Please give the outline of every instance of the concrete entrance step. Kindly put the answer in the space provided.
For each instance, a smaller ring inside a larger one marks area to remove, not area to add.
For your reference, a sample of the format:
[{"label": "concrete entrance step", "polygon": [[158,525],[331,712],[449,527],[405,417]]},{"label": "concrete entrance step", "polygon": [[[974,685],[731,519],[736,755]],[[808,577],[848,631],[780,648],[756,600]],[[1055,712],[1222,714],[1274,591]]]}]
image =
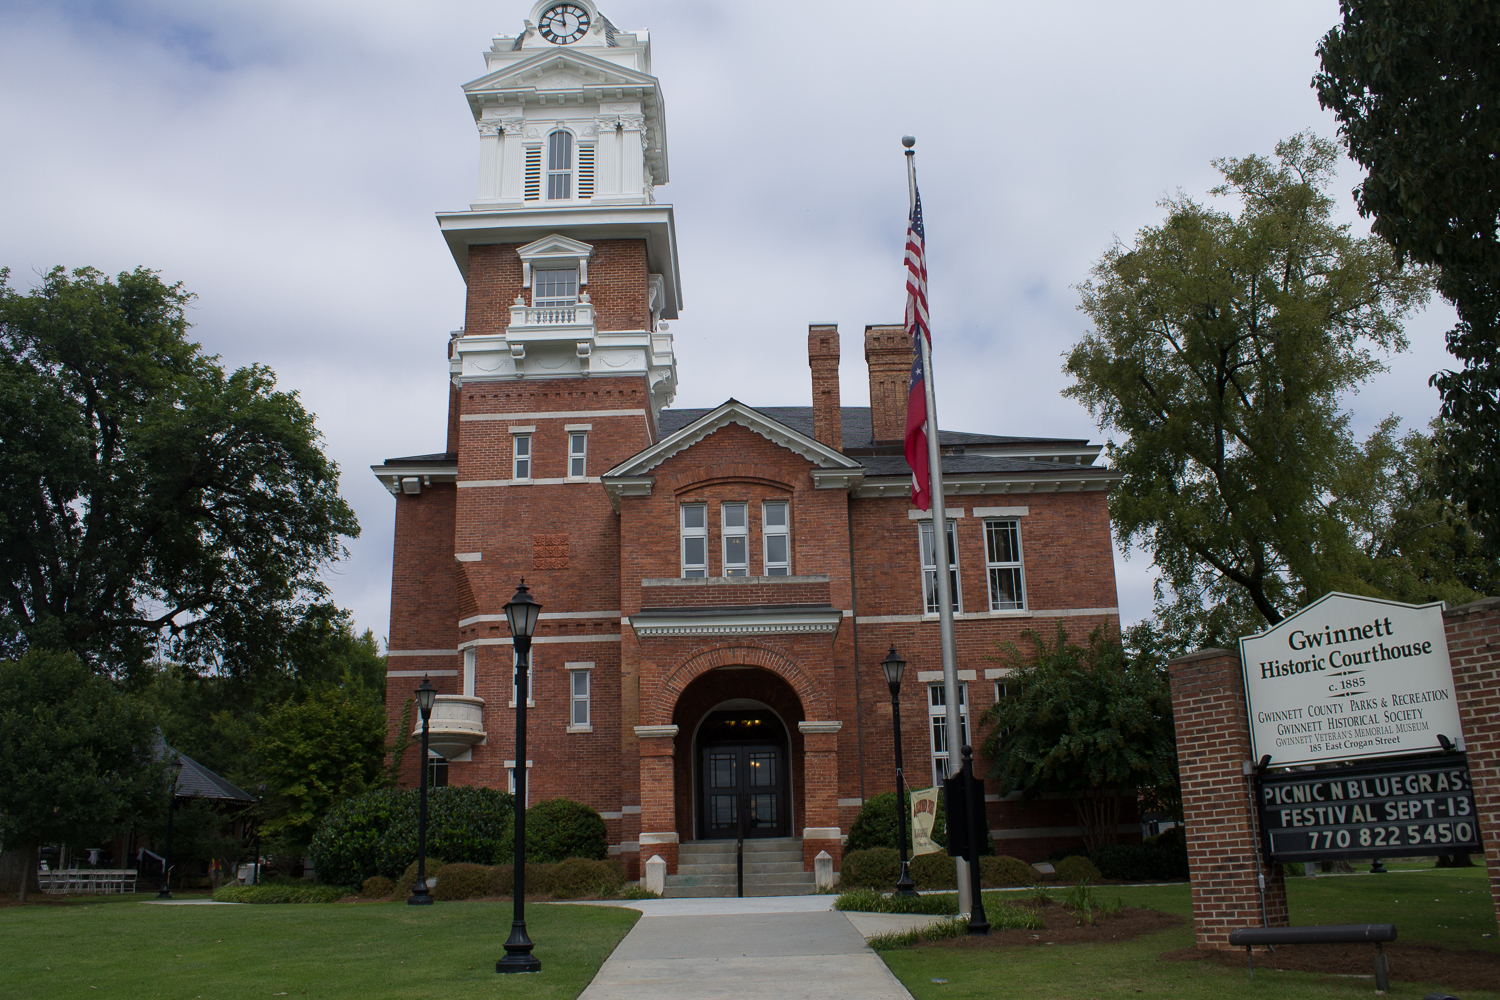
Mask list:
[{"label": "concrete entrance step", "polygon": [[[777,883],[754,885],[747,879],[745,890],[745,897],[792,896],[816,895],[816,886],[811,883],[785,884]],[[734,898],[737,888],[732,884],[728,886],[673,886],[669,884],[666,888],[666,898]]]},{"label": "concrete entrance step", "polygon": [[[726,886],[733,887],[737,885],[736,873],[718,874],[680,873],[667,877],[666,887],[681,886]],[[745,883],[747,887],[752,884],[778,884],[815,885],[815,873],[796,872],[789,873],[755,874],[745,873]]]},{"label": "concrete entrance step", "polygon": [[[744,894],[748,896],[809,895],[817,892],[815,874],[803,870],[802,842],[800,838],[774,838],[746,841],[744,845]],[[696,898],[735,897],[738,888],[735,841],[699,841],[680,844],[678,872],[666,878],[665,896],[669,898]]]},{"label": "concrete entrance step", "polygon": [[[803,863],[799,861],[762,862],[753,861],[747,856],[743,866],[746,875],[763,874],[803,873]],[[736,864],[732,860],[726,863],[698,864],[679,863],[678,874],[706,875],[723,874],[736,874]]]}]

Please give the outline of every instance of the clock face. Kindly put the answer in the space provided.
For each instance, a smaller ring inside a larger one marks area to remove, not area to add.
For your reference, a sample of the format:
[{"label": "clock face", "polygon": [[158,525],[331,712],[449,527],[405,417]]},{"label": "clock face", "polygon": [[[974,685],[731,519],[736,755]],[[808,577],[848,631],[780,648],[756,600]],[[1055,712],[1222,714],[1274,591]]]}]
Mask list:
[{"label": "clock face", "polygon": [[550,42],[557,44],[569,44],[582,38],[590,25],[590,17],[586,9],[575,3],[558,3],[543,12],[540,18],[538,28],[542,36]]}]

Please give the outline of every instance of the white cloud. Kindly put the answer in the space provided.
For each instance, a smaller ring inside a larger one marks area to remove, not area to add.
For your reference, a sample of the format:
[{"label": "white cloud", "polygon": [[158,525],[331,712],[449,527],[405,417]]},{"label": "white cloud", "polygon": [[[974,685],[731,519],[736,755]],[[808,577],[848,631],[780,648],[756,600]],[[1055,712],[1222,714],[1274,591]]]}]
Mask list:
[{"label": "white cloud", "polygon": [[[1003,433],[1100,436],[1080,406],[1062,398],[1061,354],[1086,329],[1072,290],[1116,234],[1124,239],[1161,216],[1156,201],[1178,189],[1201,195],[1214,180],[1211,158],[1269,151],[1277,139],[1309,127],[1331,137],[1335,127],[1310,90],[1317,39],[1339,16],[1335,0],[1273,0],[1249,6],[1180,2],[941,5],[626,0],[603,8],[621,28],[649,27],[668,107],[673,181],[658,193],[677,207],[685,305],[677,332],[682,406],[712,405],[729,396],[766,404],[806,403],[805,332],[808,321],[838,321],[844,335],[843,399],[867,400],[859,337],[864,325],[901,317],[905,181],[899,136],[915,133],[928,227],[938,386],[944,425]],[[56,263],[118,271],[145,263],[196,292],[196,335],[230,364],[266,363],[315,410],[365,531],[330,577],[337,599],[383,637],[388,614],[392,505],[365,467],[388,457],[443,447],[446,334],[462,323],[463,286],[431,215],[467,205],[476,188],[477,140],[458,85],[483,73],[481,54],[495,34],[515,30],[528,3],[272,0],[255,5],[141,0],[135,3],[0,3],[0,186],[0,258],[18,285]],[[1361,429],[1392,410],[1419,425],[1437,410],[1426,376],[1446,362],[1439,340],[1452,315],[1437,307],[1413,323],[1413,354],[1356,401]],[[1150,611],[1150,574],[1140,554],[1119,568],[1125,620]]]}]

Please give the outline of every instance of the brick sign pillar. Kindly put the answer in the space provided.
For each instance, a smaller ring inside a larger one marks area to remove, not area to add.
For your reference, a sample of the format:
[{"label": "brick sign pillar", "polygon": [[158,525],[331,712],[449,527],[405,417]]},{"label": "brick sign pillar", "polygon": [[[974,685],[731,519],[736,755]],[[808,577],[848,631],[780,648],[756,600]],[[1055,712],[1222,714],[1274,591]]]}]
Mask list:
[{"label": "brick sign pillar", "polygon": [[[1197,948],[1227,950],[1230,930],[1263,925],[1257,863],[1258,852],[1243,765],[1252,756],[1242,670],[1238,653],[1220,649],[1206,649],[1168,662],[1175,723]],[[1273,927],[1289,925],[1284,879],[1278,866],[1265,869],[1266,924]]]},{"label": "brick sign pillar", "polygon": [[841,830],[838,824],[838,773],[837,734],[843,723],[836,721],[804,721],[797,724],[804,737],[804,777],[805,825],[802,832],[804,871],[814,871],[814,863],[819,852],[825,851],[833,858],[834,867],[838,869],[841,856]]},{"label": "brick sign pillar", "polygon": [[674,743],[679,727],[675,725],[635,726],[640,764],[641,832],[639,836],[640,863],[643,874],[647,862],[654,856],[660,856],[667,864],[667,874],[675,874],[678,866],[678,839],[675,814]]},{"label": "brick sign pillar", "polygon": [[1445,630],[1475,800],[1494,906],[1500,920],[1500,597],[1492,597],[1444,612]]}]

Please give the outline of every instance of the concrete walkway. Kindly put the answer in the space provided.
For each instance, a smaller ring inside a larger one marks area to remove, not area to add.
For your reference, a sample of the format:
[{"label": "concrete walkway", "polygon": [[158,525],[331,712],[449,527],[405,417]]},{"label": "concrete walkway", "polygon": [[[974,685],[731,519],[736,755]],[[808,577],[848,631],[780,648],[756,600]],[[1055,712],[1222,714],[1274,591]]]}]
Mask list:
[{"label": "concrete walkway", "polygon": [[831,909],[834,897],[825,895],[736,899],[678,899],[633,901],[624,904],[644,914],[602,967],[579,1000],[695,1000],[722,997],[774,1000],[835,1000],[855,996],[865,1000],[911,1000],[910,995],[865,942],[865,938],[844,914]]}]

